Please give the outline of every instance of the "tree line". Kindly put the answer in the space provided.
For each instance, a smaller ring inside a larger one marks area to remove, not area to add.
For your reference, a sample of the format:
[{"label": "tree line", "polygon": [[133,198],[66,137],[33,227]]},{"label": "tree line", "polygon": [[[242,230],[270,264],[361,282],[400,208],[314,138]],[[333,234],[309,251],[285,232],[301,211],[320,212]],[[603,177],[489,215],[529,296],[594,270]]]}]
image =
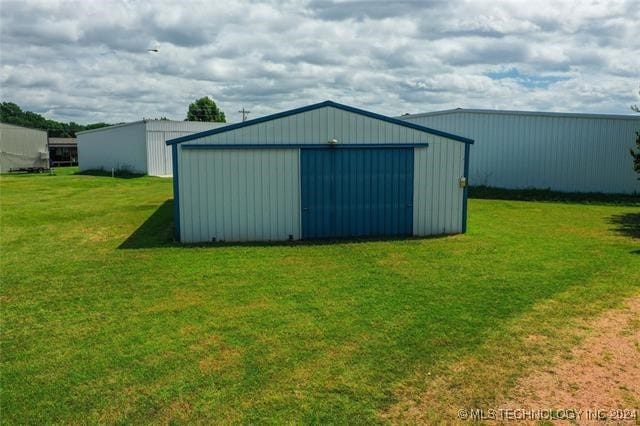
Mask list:
[{"label": "tree line", "polygon": [[[110,126],[111,124],[102,122],[84,125],[73,122],[61,122],[54,120],[48,119],[37,113],[23,110],[20,106],[12,102],[0,102],[0,121],[9,124],[48,131],[49,137],[76,137],[76,132]],[[226,118],[224,112],[218,108],[215,102],[208,97],[203,97],[190,104],[187,113],[186,120],[199,121],[225,122]],[[161,118],[161,120],[167,120],[166,116]]]},{"label": "tree line", "polygon": [[66,123],[48,119],[37,113],[23,110],[17,104],[10,102],[2,102],[0,105],[0,121],[9,124],[38,129],[48,131],[49,137],[75,137],[77,132],[109,126],[112,125],[107,123],[96,123],[84,125],[73,122]]}]

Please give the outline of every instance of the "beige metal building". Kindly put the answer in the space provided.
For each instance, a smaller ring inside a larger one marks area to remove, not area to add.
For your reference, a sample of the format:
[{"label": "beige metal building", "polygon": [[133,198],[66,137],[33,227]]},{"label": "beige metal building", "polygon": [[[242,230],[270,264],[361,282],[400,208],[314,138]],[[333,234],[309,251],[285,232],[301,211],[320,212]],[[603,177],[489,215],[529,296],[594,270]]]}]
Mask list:
[{"label": "beige metal building", "polygon": [[47,146],[47,132],[40,130],[23,127],[0,122],[0,173],[6,173],[12,170],[23,169],[47,169],[49,156]]}]

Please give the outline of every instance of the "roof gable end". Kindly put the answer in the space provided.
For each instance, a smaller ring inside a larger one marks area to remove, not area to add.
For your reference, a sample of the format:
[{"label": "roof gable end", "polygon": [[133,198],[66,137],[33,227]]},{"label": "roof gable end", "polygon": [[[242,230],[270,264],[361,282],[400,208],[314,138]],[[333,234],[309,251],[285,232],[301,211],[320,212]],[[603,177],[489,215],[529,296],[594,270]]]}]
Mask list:
[{"label": "roof gable end", "polygon": [[230,125],[172,139],[166,141],[167,145],[174,145],[212,135],[219,134],[254,125],[326,107],[331,107],[364,116],[373,119],[378,120],[430,134],[465,143],[472,144],[474,140],[460,136],[436,130],[410,122],[390,117],[327,100],[322,102],[290,110]]}]

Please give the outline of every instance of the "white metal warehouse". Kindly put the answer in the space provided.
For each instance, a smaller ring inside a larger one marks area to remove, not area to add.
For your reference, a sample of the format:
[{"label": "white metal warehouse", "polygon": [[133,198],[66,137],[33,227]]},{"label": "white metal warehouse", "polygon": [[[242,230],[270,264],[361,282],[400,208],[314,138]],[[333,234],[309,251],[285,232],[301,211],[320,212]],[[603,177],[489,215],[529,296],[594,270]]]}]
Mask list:
[{"label": "white metal warehouse", "polygon": [[460,233],[466,231],[466,172],[468,168],[470,139],[332,102],[327,101],[304,107],[167,141],[173,151],[174,183],[174,209],[177,238],[183,242],[240,241],[273,241],[326,238],[359,237],[417,236]]},{"label": "white metal warehouse", "polygon": [[640,191],[640,183],[633,169],[629,148],[634,146],[635,132],[640,130],[640,116],[623,115],[558,113],[466,109],[455,109],[398,117],[410,122],[466,136],[472,135],[476,143],[471,150],[473,163],[470,169],[470,184],[515,189],[534,188],[573,192],[632,193]]},{"label": "white metal warehouse", "polygon": [[166,145],[166,140],[227,125],[223,123],[161,120],[143,120],[135,122],[84,131],[77,133],[78,155],[78,164],[81,171],[94,170],[120,170],[157,176],[172,176],[172,168],[171,151]]},{"label": "white metal warehouse", "polygon": [[40,130],[13,125],[5,123],[0,123],[0,173],[4,173],[8,172],[12,169],[46,169],[49,167],[48,163],[47,132]]}]

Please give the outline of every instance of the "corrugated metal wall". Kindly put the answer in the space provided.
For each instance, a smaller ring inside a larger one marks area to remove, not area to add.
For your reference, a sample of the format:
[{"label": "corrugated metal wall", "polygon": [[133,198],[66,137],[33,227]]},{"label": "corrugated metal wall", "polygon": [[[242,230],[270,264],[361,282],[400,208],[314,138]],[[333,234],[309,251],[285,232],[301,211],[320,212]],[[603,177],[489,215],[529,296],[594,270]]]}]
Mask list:
[{"label": "corrugated metal wall", "polygon": [[86,132],[81,132],[77,134],[79,168],[83,171],[90,170],[125,170],[137,173],[147,173],[147,152],[145,138],[145,122],[137,122]]},{"label": "corrugated metal wall", "polygon": [[345,237],[381,237],[413,235],[413,204],[414,158],[413,148],[390,148],[386,147],[379,149],[361,148],[337,149],[339,148],[300,149],[302,225],[302,234],[304,239]]},{"label": "corrugated metal wall", "polygon": [[[251,217],[244,219],[255,223],[260,221],[261,226],[279,231],[256,235],[240,232],[240,228],[212,228],[210,224],[202,225],[214,206],[209,200],[206,205],[198,202],[194,194],[201,190],[203,195],[216,190],[215,196],[229,200],[239,197],[255,198],[256,194],[250,185],[239,194],[230,184],[221,185],[216,182],[215,173],[220,173],[221,163],[213,162],[212,158],[221,158],[219,149],[188,149],[183,145],[214,144],[324,144],[331,138],[336,138],[340,144],[413,143],[430,143],[428,148],[417,148],[414,160],[414,235],[424,235],[462,232],[462,216],[463,190],[457,184],[464,171],[464,143],[429,134],[416,130],[331,107],[325,107],[226,132],[207,136],[178,145],[178,153],[181,233],[183,242],[209,241],[212,237],[211,228],[217,235],[223,231],[225,241],[242,241],[248,238],[256,240],[286,240],[291,232],[297,240],[300,235],[299,227],[293,230],[277,221],[284,220],[286,224],[298,223],[299,211],[285,209],[277,210],[287,216],[283,218],[273,214],[273,210],[263,211],[265,205],[259,205],[249,210]],[[268,161],[272,164],[290,164],[292,151],[299,155],[297,150],[247,149],[247,154],[262,166]],[[286,167],[282,173],[287,173],[282,180],[261,172],[267,186],[281,195],[292,188],[296,189],[296,203],[299,203],[299,181],[292,187],[288,182],[293,172],[298,180],[299,171],[291,165]],[[256,164],[233,159],[238,168],[235,180],[245,176],[255,177]],[[184,192],[194,192],[187,198],[183,197]],[[219,226],[232,226],[226,221]],[[256,187],[262,197],[262,187]],[[273,173],[281,173],[281,168]]]},{"label": "corrugated metal wall", "polygon": [[12,168],[35,167],[48,168],[48,160],[41,158],[41,153],[48,153],[47,146],[47,132],[4,123],[0,123],[0,173],[8,172]]},{"label": "corrugated metal wall", "polygon": [[147,131],[146,135],[147,139],[147,152],[148,174],[156,176],[172,176],[172,160],[171,147],[166,145],[166,140],[184,135],[184,133],[176,132],[152,131]]},{"label": "corrugated metal wall", "polygon": [[106,170],[117,169],[127,169],[137,173],[142,173],[154,176],[172,176],[172,161],[171,148],[166,145],[167,140],[226,125],[226,123],[219,123],[163,120],[148,120],[78,133],[78,149],[79,165],[81,170],[102,169]]},{"label": "corrugated metal wall", "polygon": [[615,116],[609,118],[593,115],[576,115],[493,112],[474,112],[462,110],[413,116],[398,117],[425,126],[473,138],[476,142],[471,148],[470,185],[484,185],[507,188],[549,188],[560,191],[579,192],[630,193],[640,191],[640,184],[633,170],[629,149],[634,144],[635,132],[640,129],[640,118],[619,118]]},{"label": "corrugated metal wall", "polygon": [[171,148],[166,145],[166,141],[175,138],[219,127],[225,126],[227,123],[196,122],[190,121],[150,120],[146,122],[147,138],[147,174],[155,176],[172,176],[172,161]]},{"label": "corrugated metal wall", "polygon": [[417,130],[374,119],[358,114],[330,107],[326,107],[294,115],[256,124],[252,126],[242,128],[229,132],[205,137],[188,143],[208,144],[213,143],[238,144],[313,144],[324,143],[333,138],[344,144],[405,143],[432,142],[436,137]]},{"label": "corrugated metal wall", "polygon": [[[459,233],[463,231],[463,199],[464,189],[459,186],[459,179],[464,176],[464,163],[465,145],[461,143],[454,143],[443,138],[435,138],[437,139],[426,148],[415,148],[414,161],[414,215],[413,219],[414,235],[430,235]],[[473,164],[473,157],[471,157],[471,164]]]},{"label": "corrugated metal wall", "polygon": [[198,150],[182,149],[179,155],[179,171],[181,238],[183,242],[222,241],[279,241],[300,238],[299,161],[299,149],[239,150]]},{"label": "corrugated metal wall", "polygon": [[190,134],[228,125],[225,123],[192,121],[157,120],[147,120],[146,123],[147,127],[147,131],[152,131],[179,132],[185,134]]}]

